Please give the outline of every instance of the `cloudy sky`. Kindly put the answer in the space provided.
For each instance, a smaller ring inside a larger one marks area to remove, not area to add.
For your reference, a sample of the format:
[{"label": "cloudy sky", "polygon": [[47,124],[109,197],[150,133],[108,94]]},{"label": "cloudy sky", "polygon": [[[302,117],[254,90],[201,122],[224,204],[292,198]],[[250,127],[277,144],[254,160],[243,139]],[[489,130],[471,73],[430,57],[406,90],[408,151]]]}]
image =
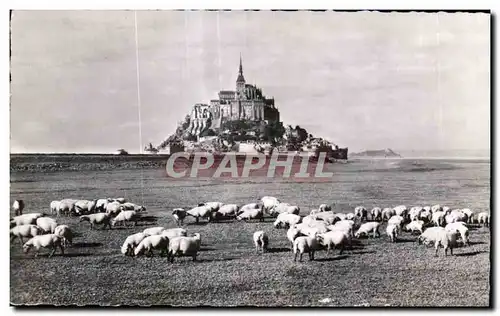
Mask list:
[{"label": "cloudy sky", "polygon": [[[141,144],[157,144],[172,133],[194,103],[207,102],[216,96],[218,89],[234,89],[241,52],[246,81],[260,86],[266,96],[274,96],[285,124],[300,125],[315,135],[326,138],[353,151],[389,147],[397,150],[490,149],[490,17],[486,14],[453,13],[301,12],[210,12],[137,11],[138,42],[136,46],[133,11],[13,11],[11,24],[12,48],[11,71],[11,152],[110,152],[122,147],[131,152],[138,152]],[[139,121],[136,48],[139,56],[140,111],[141,125]]]}]

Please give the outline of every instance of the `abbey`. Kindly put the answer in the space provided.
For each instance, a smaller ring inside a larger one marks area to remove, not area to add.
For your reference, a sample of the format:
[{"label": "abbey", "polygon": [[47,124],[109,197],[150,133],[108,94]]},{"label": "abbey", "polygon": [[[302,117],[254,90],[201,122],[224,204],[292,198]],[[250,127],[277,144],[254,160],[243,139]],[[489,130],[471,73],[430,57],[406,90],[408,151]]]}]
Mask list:
[{"label": "abbey", "polygon": [[218,93],[218,99],[211,100],[209,104],[198,103],[194,105],[190,115],[190,124],[188,130],[191,134],[198,136],[202,132],[207,129],[211,129],[215,130],[220,128],[223,122],[241,120],[259,121],[268,123],[273,122],[279,122],[279,111],[275,106],[275,101],[273,97],[269,99],[264,96],[262,90],[253,85],[247,84],[244,77],[241,56],[238,75],[236,81],[236,90],[223,90]]}]

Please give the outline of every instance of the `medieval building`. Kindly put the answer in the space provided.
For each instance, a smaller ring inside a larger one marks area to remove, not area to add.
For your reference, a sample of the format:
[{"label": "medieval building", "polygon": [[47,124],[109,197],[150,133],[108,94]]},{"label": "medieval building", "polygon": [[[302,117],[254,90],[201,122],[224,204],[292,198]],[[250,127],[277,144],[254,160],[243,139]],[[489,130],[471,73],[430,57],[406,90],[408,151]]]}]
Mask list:
[{"label": "medieval building", "polygon": [[211,99],[210,104],[195,104],[190,115],[190,125],[188,130],[191,134],[198,135],[207,129],[211,129],[216,130],[220,128],[223,122],[228,121],[242,120],[274,122],[279,121],[279,111],[275,106],[273,97],[269,99],[264,96],[260,88],[246,83],[243,73],[241,55],[238,74],[236,81],[236,90],[223,90],[218,93],[218,99]]}]

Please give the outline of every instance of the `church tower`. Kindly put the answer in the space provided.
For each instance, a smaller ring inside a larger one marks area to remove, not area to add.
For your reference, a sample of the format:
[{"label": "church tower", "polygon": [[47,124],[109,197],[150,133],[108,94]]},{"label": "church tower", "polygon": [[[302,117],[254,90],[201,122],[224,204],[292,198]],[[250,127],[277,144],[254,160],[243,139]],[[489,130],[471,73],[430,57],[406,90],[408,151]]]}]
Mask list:
[{"label": "church tower", "polygon": [[243,75],[243,71],[241,54],[240,53],[240,58],[239,71],[238,76],[236,82],[236,88],[237,98],[243,98],[244,94],[245,86],[245,80]]}]

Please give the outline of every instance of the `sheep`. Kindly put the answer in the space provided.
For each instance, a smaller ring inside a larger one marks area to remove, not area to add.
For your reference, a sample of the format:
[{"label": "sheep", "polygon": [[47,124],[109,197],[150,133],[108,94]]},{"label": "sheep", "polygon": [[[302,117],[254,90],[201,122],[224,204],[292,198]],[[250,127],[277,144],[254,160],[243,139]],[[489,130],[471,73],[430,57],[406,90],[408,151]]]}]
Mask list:
[{"label": "sheep", "polygon": [[439,247],[443,247],[445,250],[445,256],[447,256],[447,250],[450,249],[451,256],[453,253],[453,248],[456,246],[457,232],[451,232],[442,227],[432,227],[425,230],[417,239],[418,243],[421,244],[423,243],[427,245],[434,243],[435,247],[435,255],[437,258],[438,254]]},{"label": "sheep", "polygon": [[114,226],[118,223],[120,223],[124,226],[127,226],[127,222],[133,222],[133,226],[137,226],[137,222],[139,219],[139,217],[136,211],[121,211],[116,217],[111,219],[110,221],[112,226]]},{"label": "sheep", "polygon": [[[258,206],[258,204],[254,203],[250,204],[247,204],[240,209],[244,211],[235,218],[239,221],[242,220],[259,219],[259,221],[264,221],[263,211],[261,207],[259,207]],[[253,208],[257,206],[259,208]]]},{"label": "sheep", "polygon": [[309,214],[310,215],[314,215],[321,212],[320,210],[316,209],[312,209]]},{"label": "sheep", "polygon": [[202,202],[204,203],[199,203],[198,206],[206,206],[210,211],[211,212],[217,212],[224,204],[220,202]]},{"label": "sheep", "polygon": [[61,201],[60,201],[55,200],[51,202],[50,205],[51,214],[54,215],[58,215]]},{"label": "sheep", "polygon": [[340,230],[344,231],[350,235],[352,237],[354,237],[354,228],[355,224],[354,221],[350,220],[344,220],[342,221],[337,222],[333,225],[331,225],[326,228],[330,230],[330,231],[335,230]]},{"label": "sheep", "polygon": [[381,215],[382,211],[380,207],[374,207],[370,212],[372,220],[378,221],[381,220]]},{"label": "sheep", "polygon": [[455,221],[459,221],[468,222],[468,215],[461,210],[459,209],[455,209],[457,210],[452,210],[450,213],[451,216],[452,214],[455,218]]},{"label": "sheep", "polygon": [[321,204],[318,209],[319,212],[328,212],[332,210],[331,208],[332,207],[326,204]]},{"label": "sheep", "polygon": [[80,217],[80,222],[87,221],[90,223],[90,229],[92,230],[94,229],[94,225],[98,225],[103,224],[103,229],[105,229],[108,225],[110,230],[112,227],[110,222],[111,218],[109,214],[105,213],[94,213],[96,214],[82,215]]},{"label": "sheep", "polygon": [[23,246],[23,251],[25,254],[29,252],[31,248],[35,248],[36,251],[35,256],[37,258],[40,248],[48,248],[52,249],[51,253],[49,254],[49,258],[53,256],[58,246],[63,256],[64,254],[64,248],[62,244],[62,239],[60,236],[53,234],[49,234],[45,235],[39,235],[35,236],[27,241]]},{"label": "sheep", "polygon": [[320,245],[328,247],[327,248],[327,255],[329,255],[331,250],[338,246],[340,246],[340,250],[339,255],[342,255],[344,249],[347,244],[350,244],[349,235],[343,231],[329,231],[329,232],[322,234],[318,234],[318,240]]},{"label": "sheep", "polygon": [[239,209],[239,206],[235,204],[225,204],[220,207],[217,211],[212,213],[212,220],[217,220],[229,218],[235,218]]},{"label": "sheep", "polygon": [[24,211],[25,204],[23,200],[19,199],[18,200],[14,200],[12,207],[13,210],[16,217],[17,216],[22,215],[23,209]]},{"label": "sheep", "polygon": [[482,223],[484,227],[490,227],[490,217],[489,213],[485,212],[482,212],[478,214],[478,222],[481,226]]},{"label": "sheep", "polygon": [[78,201],[74,199],[64,199],[60,201],[59,206],[58,213],[57,211],[58,216],[66,215],[67,216],[74,214],[75,214],[75,203]]},{"label": "sheep", "polygon": [[335,213],[331,212],[323,212],[319,213],[314,215],[313,214],[314,218],[322,220],[328,224],[330,225],[340,220],[340,219]]},{"label": "sheep", "polygon": [[442,207],[442,211],[446,214],[449,214],[451,212],[451,208],[446,206],[444,207]]},{"label": "sheep", "polygon": [[405,230],[408,231],[414,232],[417,231],[421,234],[423,233],[424,227],[423,229],[424,223],[422,220],[415,220],[411,222],[405,226]]},{"label": "sheep", "polygon": [[261,251],[264,253],[266,251],[267,251],[269,243],[269,239],[267,235],[264,231],[256,231],[253,235],[253,239],[256,251],[258,252]]},{"label": "sheep", "polygon": [[62,243],[64,247],[66,247],[70,245],[72,245],[73,237],[74,236],[72,231],[69,227],[68,225],[59,225],[55,228],[54,233],[62,238]]},{"label": "sheep", "polygon": [[191,256],[193,259],[193,261],[196,261],[197,253],[200,249],[201,243],[201,237],[199,233],[195,233],[194,236],[190,237],[182,236],[184,237],[176,237],[171,239],[169,245],[169,249],[168,256],[172,264],[175,256]]},{"label": "sheep", "polygon": [[394,215],[388,220],[388,224],[393,224],[398,226],[400,230],[402,230],[404,221],[404,218],[402,216],[398,215]]},{"label": "sheep", "polygon": [[432,213],[429,208],[429,210],[425,208],[423,208],[423,209],[420,213],[418,219],[428,223],[432,221]]},{"label": "sheep", "polygon": [[[355,214],[353,213],[348,213],[346,214],[344,219],[349,220],[354,220],[355,218]],[[338,216],[338,215],[342,213],[337,213],[337,216],[342,220],[342,218]]]},{"label": "sheep", "polygon": [[354,213],[347,213],[349,214],[339,213],[335,213],[335,216],[340,220],[344,220],[348,219],[349,215],[350,214],[352,215],[352,218],[349,219],[352,219],[355,217],[354,214]]},{"label": "sheep", "polygon": [[181,228],[172,228],[170,229],[166,229],[161,232],[160,235],[168,237],[170,239],[171,239],[175,237],[180,237],[187,236],[187,232],[185,229]]},{"label": "sheep", "polygon": [[394,214],[395,216],[395,211],[391,208],[384,208],[381,213],[382,221],[387,220],[389,220]]},{"label": "sheep", "polygon": [[349,246],[351,250],[352,248],[352,239],[354,236],[354,232],[353,228],[347,225],[340,225],[334,224],[336,225],[331,225],[327,227],[329,233],[330,232],[340,232],[344,233],[347,237],[347,243]]},{"label": "sheep", "polygon": [[408,214],[408,208],[404,205],[399,205],[393,208],[395,215],[402,216],[403,218],[407,218]]},{"label": "sheep", "polygon": [[471,209],[467,208],[460,210],[465,214],[466,214],[468,219],[467,222],[467,223],[472,224],[474,223],[474,213]]},{"label": "sheep", "polygon": [[41,228],[44,233],[49,234],[54,234],[55,230],[55,229],[58,225],[58,224],[54,219],[47,217],[41,217],[36,219],[36,225]]},{"label": "sheep", "polygon": [[464,222],[453,222],[455,223],[450,223],[445,226],[445,229],[450,232],[457,232],[460,234],[462,241],[464,245],[469,245],[470,247],[469,234],[469,230]]},{"label": "sheep", "polygon": [[138,212],[144,212],[146,211],[146,207],[141,205],[133,204],[135,203],[126,202],[122,204],[121,203],[122,209],[123,210],[132,210]]},{"label": "sheep", "polygon": [[113,202],[113,200],[108,198],[104,199],[97,199],[96,204],[95,210],[97,211],[104,212],[106,211],[107,204]]},{"label": "sheep", "polygon": [[117,203],[123,204],[127,202],[125,198],[121,197],[119,198],[115,198],[114,201],[119,202]]},{"label": "sheep", "polygon": [[366,234],[367,235],[371,232],[373,232],[373,238],[380,237],[379,226],[380,228],[380,223],[376,222],[368,222],[363,224],[362,224],[358,230],[355,234],[356,239],[361,237],[361,236]]},{"label": "sheep", "polygon": [[160,250],[162,258],[169,250],[169,238],[165,236],[159,235],[153,235],[151,236],[147,236],[139,242],[134,251],[134,256],[139,256],[146,253],[146,256],[152,257],[154,255],[153,250]]},{"label": "sheep", "polygon": [[45,214],[41,213],[29,213],[25,214],[16,216],[10,221],[10,225],[13,226],[27,225],[32,224],[36,224],[36,220],[41,217],[45,217]]},{"label": "sheep", "polygon": [[311,223],[317,221],[317,218],[313,215],[309,215],[304,217],[303,217],[301,221],[301,222],[309,225]]},{"label": "sheep", "polygon": [[87,201],[89,200],[79,200],[75,202],[75,213],[78,215],[84,215],[92,213],[94,214],[97,201],[98,200]]},{"label": "sheep", "polygon": [[22,225],[16,226],[11,229],[10,230],[10,237],[11,237],[10,241],[12,242],[16,237],[20,239],[22,245],[24,244],[23,237],[30,238],[31,238],[38,235],[42,235],[44,233],[43,232],[38,226],[29,224],[27,225]]},{"label": "sheep", "polygon": [[355,216],[356,216],[362,219],[367,220],[367,215],[368,213],[365,207],[363,206],[357,206],[356,208],[355,206],[354,212]]},{"label": "sheep", "polygon": [[260,201],[262,204],[263,213],[264,212],[270,214],[271,214],[273,210],[280,202],[276,197],[269,196],[265,196],[261,198]]},{"label": "sheep", "polygon": [[120,203],[116,201],[114,201],[106,204],[106,213],[110,215],[112,217],[117,216],[123,209],[123,205]]},{"label": "sheep", "polygon": [[182,208],[174,208],[172,212],[172,215],[178,227],[183,225],[183,222],[187,215],[187,212]]},{"label": "sheep", "polygon": [[126,256],[133,256],[135,248],[140,244],[140,242],[148,236],[142,232],[141,232],[134,234],[127,237],[124,242],[121,248],[121,253]]},{"label": "sheep", "polygon": [[419,206],[415,206],[410,209],[409,214],[410,221],[418,220],[422,211],[423,211],[423,207]]},{"label": "sheep", "polygon": [[273,225],[274,225],[275,228],[287,228],[296,224],[299,224],[302,220],[303,219],[299,216],[294,214],[286,213],[283,213],[279,214]]},{"label": "sheep", "polygon": [[433,222],[435,226],[444,226],[445,220],[445,213],[442,211],[437,211],[432,213],[432,222]]},{"label": "sheep", "polygon": [[318,235],[313,236],[302,236],[296,237],[293,244],[294,262],[296,261],[298,254],[299,256],[299,262],[302,262],[302,254],[308,252],[310,261],[314,261],[314,255],[315,251],[319,249]]},{"label": "sheep", "polygon": [[309,236],[313,236],[317,233],[325,233],[328,231],[327,224],[323,222],[318,222],[314,224],[315,225],[300,223],[302,224],[297,224],[292,227],[294,227],[299,230],[301,234]]},{"label": "sheep", "polygon": [[444,224],[446,224],[453,223],[458,221],[458,217],[457,214],[453,214],[451,213],[444,216]]},{"label": "sheep", "polygon": [[399,234],[399,226],[394,224],[388,224],[386,228],[386,232],[390,239],[392,243],[396,242]]},{"label": "sheep", "polygon": [[287,231],[287,239],[292,243],[292,247],[293,249],[293,244],[296,237],[300,236],[304,236],[300,231],[300,230],[295,227],[290,227]]},{"label": "sheep", "polygon": [[143,233],[147,236],[158,235],[162,233],[165,229],[164,227],[152,227],[144,229]]},{"label": "sheep", "polygon": [[202,206],[198,206],[186,211],[186,215],[188,215],[193,217],[196,219],[196,223],[199,223],[199,219],[201,218],[205,218],[210,219],[211,215],[211,208],[207,206],[203,205]]},{"label": "sheep", "polygon": [[437,204],[435,206],[434,204],[431,208],[432,213],[439,212],[440,212],[444,211],[443,207],[441,205]]},{"label": "sheep", "polygon": [[291,205],[288,203],[279,203],[271,210],[270,211],[270,215],[273,216],[277,216],[282,213],[288,213],[298,215],[300,211],[300,208],[297,206]]}]

